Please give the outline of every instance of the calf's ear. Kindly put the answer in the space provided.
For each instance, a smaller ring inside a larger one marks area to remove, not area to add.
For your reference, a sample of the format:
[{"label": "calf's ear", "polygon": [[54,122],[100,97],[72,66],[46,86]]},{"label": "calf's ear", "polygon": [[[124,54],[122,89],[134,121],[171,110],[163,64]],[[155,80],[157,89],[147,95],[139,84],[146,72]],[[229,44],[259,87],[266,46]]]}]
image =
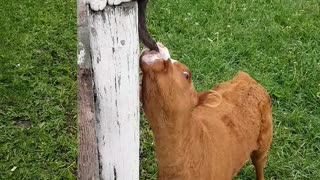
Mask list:
[{"label": "calf's ear", "polygon": [[213,108],[218,106],[220,105],[222,101],[222,97],[221,94],[216,91],[212,90],[207,91],[198,93],[198,105],[201,105],[209,107],[213,107]]}]

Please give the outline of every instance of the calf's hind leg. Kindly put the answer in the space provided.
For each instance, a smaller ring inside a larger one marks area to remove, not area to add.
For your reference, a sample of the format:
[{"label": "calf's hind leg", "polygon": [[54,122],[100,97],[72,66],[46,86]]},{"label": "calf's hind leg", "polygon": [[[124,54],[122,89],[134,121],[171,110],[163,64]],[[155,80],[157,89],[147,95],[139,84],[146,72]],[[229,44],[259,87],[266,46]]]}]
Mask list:
[{"label": "calf's hind leg", "polygon": [[263,170],[267,160],[267,152],[263,152],[255,151],[251,154],[251,159],[253,164],[255,168],[256,174],[256,180],[264,180],[264,174]]},{"label": "calf's hind leg", "polygon": [[272,127],[272,115],[270,98],[268,98],[268,101],[260,107],[262,112],[261,127],[259,136],[258,141],[259,146],[260,146],[258,150],[252,152],[251,157],[251,159],[256,171],[256,180],[264,180],[264,175],[263,170],[267,160],[267,155],[271,145],[272,141],[273,128]]}]

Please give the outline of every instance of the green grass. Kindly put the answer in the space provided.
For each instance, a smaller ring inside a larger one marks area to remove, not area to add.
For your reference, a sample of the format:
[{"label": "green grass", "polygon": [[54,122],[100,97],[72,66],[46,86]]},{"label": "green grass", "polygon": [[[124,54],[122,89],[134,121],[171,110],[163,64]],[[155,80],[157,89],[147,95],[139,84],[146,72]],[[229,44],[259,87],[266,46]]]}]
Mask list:
[{"label": "green grass", "polygon": [[[273,104],[274,130],[274,140],[266,170],[266,179],[320,179],[320,31],[320,2],[316,0],[240,0],[236,1],[206,0],[177,0],[173,1],[151,0],[149,12],[149,28],[156,39],[164,43],[171,51],[172,56],[188,65],[193,72],[194,84],[198,90],[210,89],[214,84],[231,78],[239,70],[245,70],[261,83],[271,95]],[[0,170],[0,179],[75,179],[77,151],[76,99],[76,0],[21,1],[13,0],[5,2],[0,7]],[[157,168],[153,149],[152,134],[143,115],[141,121],[141,170],[141,179],[156,179]],[[252,166],[249,162],[236,179],[253,179],[254,173]]]},{"label": "green grass", "polygon": [[[188,65],[193,73],[194,84],[199,91],[211,88],[215,84],[229,79],[240,70],[245,70],[262,84],[271,95],[273,104],[274,132],[274,140],[265,175],[267,179],[320,179],[320,31],[320,1],[316,0],[248,0],[228,1],[192,0],[177,0],[168,2],[167,0],[153,0],[149,15],[149,26],[156,39],[162,41],[171,51],[172,56]],[[141,154],[142,162],[141,167],[142,179],[156,179],[156,171],[151,133],[144,118],[142,124],[142,145]],[[254,179],[254,168],[249,162],[236,179]]]},{"label": "green grass", "polygon": [[1,0],[0,12],[1,16],[0,21],[0,119],[0,179],[72,179],[76,170],[77,144],[76,110],[77,106],[76,95],[77,90],[76,77],[76,17],[75,0],[69,1],[60,0],[52,1],[35,1],[29,0],[23,1],[13,0],[7,1]]}]

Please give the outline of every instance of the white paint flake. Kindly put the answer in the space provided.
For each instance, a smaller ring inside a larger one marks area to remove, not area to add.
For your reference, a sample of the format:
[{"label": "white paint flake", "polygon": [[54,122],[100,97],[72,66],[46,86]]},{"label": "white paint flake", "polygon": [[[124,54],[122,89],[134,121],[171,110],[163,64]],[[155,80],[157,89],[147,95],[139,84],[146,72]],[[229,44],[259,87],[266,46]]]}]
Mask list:
[{"label": "white paint flake", "polygon": [[77,64],[80,65],[84,63],[85,59],[85,51],[84,46],[82,42],[77,42],[79,43],[78,46],[78,59]]}]

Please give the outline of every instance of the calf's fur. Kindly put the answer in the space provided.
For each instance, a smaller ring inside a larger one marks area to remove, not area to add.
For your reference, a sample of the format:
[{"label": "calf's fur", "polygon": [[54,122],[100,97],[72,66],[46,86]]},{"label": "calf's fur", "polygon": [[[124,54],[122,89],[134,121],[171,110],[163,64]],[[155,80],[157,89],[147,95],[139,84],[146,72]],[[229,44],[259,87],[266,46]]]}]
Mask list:
[{"label": "calf's fur", "polygon": [[244,72],[239,72],[232,80],[216,85],[213,89],[203,92],[196,92],[190,76],[188,79],[182,74],[191,72],[184,64],[171,60],[168,50],[162,45],[158,43],[160,53],[145,49],[140,58],[140,63],[143,74],[142,83],[142,98],[143,108],[154,135],[156,156],[158,165],[158,180],[231,180],[243,166],[250,157],[256,171],[256,179],[260,180],[264,179],[263,171],[272,139],[272,117],[270,97],[264,88]]}]

